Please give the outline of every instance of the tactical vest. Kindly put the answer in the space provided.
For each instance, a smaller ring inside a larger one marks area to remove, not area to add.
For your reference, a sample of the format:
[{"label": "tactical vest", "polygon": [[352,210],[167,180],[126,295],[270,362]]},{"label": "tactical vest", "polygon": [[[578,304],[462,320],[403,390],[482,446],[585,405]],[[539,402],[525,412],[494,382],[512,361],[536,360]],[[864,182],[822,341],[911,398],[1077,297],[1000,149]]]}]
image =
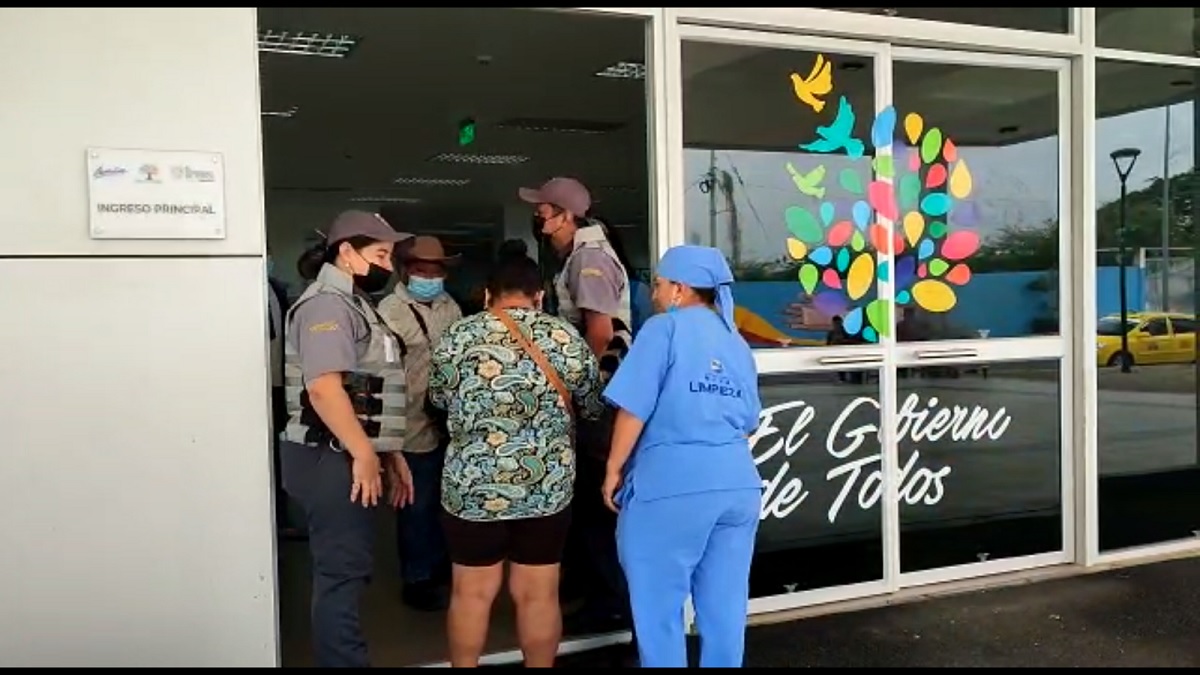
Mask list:
[{"label": "tactical vest", "polygon": [[300,359],[294,343],[293,315],[298,307],[319,294],[332,294],[342,300],[358,315],[362,317],[369,331],[369,338],[364,351],[360,342],[357,346],[360,355],[355,370],[343,374],[343,382],[359,420],[377,452],[395,452],[403,449],[407,416],[406,403],[406,379],[403,344],[382,321],[367,299],[340,289],[340,280],[332,277],[343,273],[326,264],[313,282],[287,312],[285,322],[287,334],[285,345],[285,389],[289,420],[282,440],[308,445],[326,445],[341,452],[340,444],[312,407],[303,379]]},{"label": "tactical vest", "polygon": [[[569,291],[565,273],[570,267],[573,257],[581,250],[588,248],[601,250],[615,262],[622,271],[622,287],[619,312],[615,319],[621,320],[625,331],[629,331],[632,326],[630,288],[628,272],[621,263],[619,258],[605,236],[602,227],[597,224],[579,229],[576,233],[573,250],[563,262],[562,269],[555,278],[555,291],[558,315],[578,328],[583,329],[583,317]],[[622,327],[614,326],[614,330],[619,331]]]}]

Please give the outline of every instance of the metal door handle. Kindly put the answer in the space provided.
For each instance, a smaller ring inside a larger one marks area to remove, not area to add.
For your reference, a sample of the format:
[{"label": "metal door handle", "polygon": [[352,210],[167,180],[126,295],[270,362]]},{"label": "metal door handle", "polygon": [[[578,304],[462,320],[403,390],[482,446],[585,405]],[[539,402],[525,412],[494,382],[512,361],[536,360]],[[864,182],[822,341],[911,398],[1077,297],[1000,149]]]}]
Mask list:
[{"label": "metal door handle", "polygon": [[868,355],[864,356],[823,357],[817,360],[822,365],[848,365],[881,364],[884,357],[876,355]]},{"label": "metal door handle", "polygon": [[973,349],[954,349],[950,349],[919,351],[916,355],[918,359],[925,360],[947,359],[968,358],[973,358],[978,356],[978,351]]}]

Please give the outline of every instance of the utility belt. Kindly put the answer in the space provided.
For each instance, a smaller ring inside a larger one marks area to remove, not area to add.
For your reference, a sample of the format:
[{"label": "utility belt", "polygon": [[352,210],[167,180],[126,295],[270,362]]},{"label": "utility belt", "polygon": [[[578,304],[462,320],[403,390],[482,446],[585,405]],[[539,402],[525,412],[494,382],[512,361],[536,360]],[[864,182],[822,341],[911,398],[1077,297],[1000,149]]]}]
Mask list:
[{"label": "utility belt", "polygon": [[[368,438],[374,439],[378,438],[381,430],[381,423],[375,419],[383,413],[383,402],[380,397],[384,388],[384,381],[382,377],[353,372],[347,372],[342,374],[342,384],[362,427]],[[303,389],[300,398],[300,423],[306,427],[304,443],[308,445],[328,446],[337,451],[342,451],[340,443],[312,405],[308,390]]]}]

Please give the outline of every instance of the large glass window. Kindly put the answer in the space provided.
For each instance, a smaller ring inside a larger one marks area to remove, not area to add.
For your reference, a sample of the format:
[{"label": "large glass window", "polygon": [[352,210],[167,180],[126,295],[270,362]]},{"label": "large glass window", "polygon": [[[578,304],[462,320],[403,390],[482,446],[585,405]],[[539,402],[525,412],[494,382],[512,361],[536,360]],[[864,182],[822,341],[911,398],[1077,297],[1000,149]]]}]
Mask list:
[{"label": "large glass window", "polygon": [[[1200,528],[1200,466],[1197,447],[1198,421],[1195,326],[1197,225],[1200,221],[1196,197],[1196,71],[1184,68],[1101,61],[1097,66],[1096,185],[1097,270],[1095,359],[1099,368],[1097,415],[1100,549],[1104,551],[1187,538]],[[1121,10],[1129,21],[1141,13],[1172,13],[1169,9]],[[1159,30],[1154,41],[1170,37]],[[1186,29],[1191,32],[1190,7]]]},{"label": "large glass window", "polygon": [[1148,8],[1104,7],[1096,9],[1096,40],[1099,47],[1192,57],[1200,55],[1196,36],[1197,22],[1197,7],[1166,7]]},{"label": "large glass window", "polygon": [[869,139],[876,108],[872,58],[715,43],[686,41],[683,45],[683,116],[687,242],[718,247],[726,253],[734,270],[738,327],[753,347],[823,346],[832,340],[833,321],[842,317],[851,328],[843,343],[876,342],[885,314],[867,314],[876,296],[877,248],[887,237],[872,208],[873,148],[861,139]]},{"label": "large glass window", "polygon": [[905,247],[897,254],[895,280],[900,313],[897,334],[899,341],[1024,337],[1059,333],[1058,289],[1060,196],[1058,74],[1051,70],[972,66],[898,60],[894,63],[896,108],[903,118],[904,147],[897,150],[897,198],[902,219],[896,227]]},{"label": "large glass window", "polygon": [[966,7],[950,7],[928,8],[901,7],[899,8],[831,8],[839,10],[890,16],[1003,28],[1056,33],[1065,33],[1070,31],[1070,8],[1025,7],[1021,8]]},{"label": "large glass window", "polygon": [[898,389],[896,431],[899,453],[900,485],[901,571],[912,572],[1063,550],[1062,518],[1059,360],[1042,361],[944,366],[903,369]]},{"label": "large glass window", "polygon": [[856,371],[769,376],[760,379],[760,394],[764,410],[759,428],[751,440],[753,454],[764,480],[762,516],[752,574],[752,598],[883,579],[882,508],[882,475],[878,370]]}]

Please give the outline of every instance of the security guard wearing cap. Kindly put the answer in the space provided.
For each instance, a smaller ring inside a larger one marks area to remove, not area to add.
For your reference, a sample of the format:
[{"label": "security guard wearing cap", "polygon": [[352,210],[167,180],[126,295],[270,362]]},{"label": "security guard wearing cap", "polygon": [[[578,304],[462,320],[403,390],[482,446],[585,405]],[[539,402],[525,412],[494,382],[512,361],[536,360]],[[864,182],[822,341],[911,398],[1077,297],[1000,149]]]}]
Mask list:
[{"label": "security guard wearing cap", "polygon": [[[607,236],[604,225],[587,217],[593,203],[586,187],[574,178],[556,177],[536,189],[522,188],[518,197],[535,207],[535,225],[561,259],[561,269],[554,281],[557,313],[577,328],[599,360],[602,380],[609,380],[632,343],[631,326],[630,282],[627,270]],[[577,616],[583,625],[569,627],[570,632],[598,632],[618,628],[629,621],[628,594],[616,553],[615,538],[616,520],[599,498],[613,419],[610,412],[594,423],[581,422],[577,434],[578,462],[574,528],[588,549],[587,561],[597,579],[587,585],[586,608]]]},{"label": "security guard wearing cap", "polygon": [[286,319],[285,383],[289,420],[281,435],[284,488],[305,510],[313,574],[312,629],[317,667],[366,667],[370,665],[359,617],[360,597],[373,569],[376,507],[383,497],[384,472],[392,489],[389,502],[396,508],[412,503],[412,478],[402,454],[406,423],[404,353],[403,345],[379,317],[368,295],[382,291],[392,276],[394,244],[411,236],[397,232],[377,214],[349,210],[338,216],[328,231],[326,251],[318,275],[288,311]]}]

